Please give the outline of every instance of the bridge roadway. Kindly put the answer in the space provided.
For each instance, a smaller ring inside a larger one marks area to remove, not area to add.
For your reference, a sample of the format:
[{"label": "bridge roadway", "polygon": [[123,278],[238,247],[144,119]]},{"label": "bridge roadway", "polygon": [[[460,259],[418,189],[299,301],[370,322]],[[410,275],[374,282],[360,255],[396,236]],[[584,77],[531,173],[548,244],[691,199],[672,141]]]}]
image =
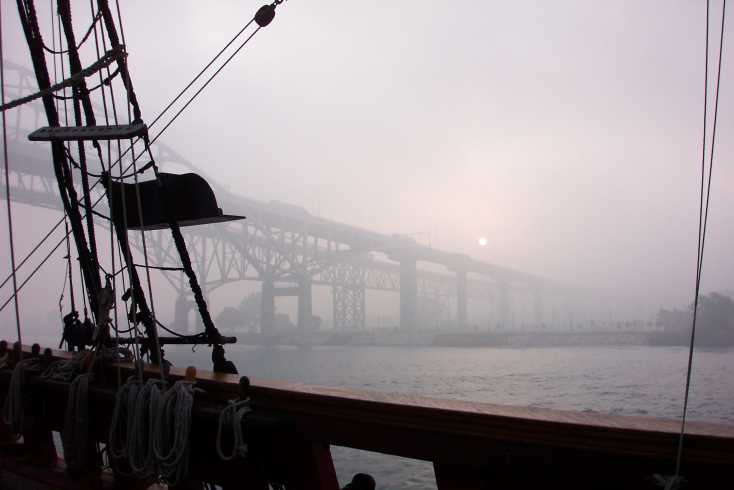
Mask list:
[{"label": "bridge roadway", "polygon": [[[332,286],[334,323],[336,328],[361,328],[365,326],[365,289],[399,292],[400,297],[400,328],[410,330],[417,327],[419,297],[429,298],[449,308],[454,302],[456,323],[461,328],[469,323],[467,300],[494,301],[499,325],[507,325],[511,314],[512,295],[531,294],[535,321],[539,324],[544,321],[543,295],[558,294],[559,286],[543,278],[475,259],[468,256],[425,246],[406,236],[385,234],[314,216],[301,207],[275,201],[265,202],[231,193],[169,147],[159,143],[154,146],[154,157],[163,171],[172,164],[189,169],[205,178],[213,188],[221,208],[228,214],[244,214],[247,220],[216,225],[185,228],[190,251],[201,281],[208,293],[221,286],[235,281],[253,280],[262,282],[262,329],[266,331],[274,327],[275,301],[276,296],[296,296],[298,300],[298,326],[306,329],[312,320],[312,284]],[[28,122],[35,128],[42,119],[35,104],[31,104],[32,115],[18,115],[14,125],[9,125],[10,185],[13,200],[40,207],[59,209],[58,189],[50,161],[50,151],[41,143],[27,142]],[[179,266],[171,239],[161,230],[146,233],[149,254],[155,266]],[[164,276],[179,293],[176,314],[177,322],[184,322],[192,305],[186,298],[187,287],[182,274],[164,270]],[[18,94],[33,86],[19,67],[11,65],[20,80],[15,87]],[[448,272],[440,272],[419,267],[419,262],[443,266]],[[131,234],[131,243],[142,251],[140,232]],[[102,200],[97,210],[107,216],[106,200]],[[89,161],[91,171],[99,170],[99,162]],[[105,224],[106,220],[96,219],[97,223]],[[100,197],[102,188],[98,186],[96,190]]]}]

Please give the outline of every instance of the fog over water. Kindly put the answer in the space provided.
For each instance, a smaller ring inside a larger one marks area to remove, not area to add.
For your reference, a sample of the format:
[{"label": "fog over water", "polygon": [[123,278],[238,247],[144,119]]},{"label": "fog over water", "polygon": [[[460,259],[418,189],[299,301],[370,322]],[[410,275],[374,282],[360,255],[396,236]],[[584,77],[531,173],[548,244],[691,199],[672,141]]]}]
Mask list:
[{"label": "fog over water", "polygon": [[[280,201],[304,207],[310,214],[389,234],[408,234],[421,243],[548,278],[594,296],[600,304],[599,320],[652,320],[658,309],[688,305],[693,295],[700,170],[705,9],[701,2],[450,2],[446,1],[354,2],[327,0],[319,2],[290,1],[280,6],[275,20],[233,61],[161,139],[232,192],[265,201]],[[122,13],[131,73],[145,120],[151,121],[169,100],[250,17],[261,3],[249,1],[202,2],[125,0]],[[732,66],[726,57],[731,43],[725,40],[712,197],[702,291],[734,291],[733,167]],[[20,295],[25,327],[42,335],[58,332],[58,298],[64,278],[62,252]],[[60,214],[17,203],[13,208],[18,255],[22,257]],[[2,14],[6,59],[31,66],[15,12],[9,3]],[[233,284],[210,294],[214,314],[258,289],[258,283]],[[374,302],[367,316],[375,323],[394,324],[398,315],[394,299]],[[173,292],[158,274],[153,275],[161,319],[171,321]],[[315,291],[314,312],[331,324],[327,293]],[[77,31],[82,33],[90,18],[86,2],[73,2]],[[2,212],[2,271],[9,272],[7,217]],[[10,307],[0,314],[4,337],[12,338],[13,314]],[[717,36],[722,4],[712,1],[712,36]],[[39,7],[41,25],[50,30],[50,12]],[[712,46],[712,71],[718,58]],[[279,307],[292,314],[293,304]]]}]

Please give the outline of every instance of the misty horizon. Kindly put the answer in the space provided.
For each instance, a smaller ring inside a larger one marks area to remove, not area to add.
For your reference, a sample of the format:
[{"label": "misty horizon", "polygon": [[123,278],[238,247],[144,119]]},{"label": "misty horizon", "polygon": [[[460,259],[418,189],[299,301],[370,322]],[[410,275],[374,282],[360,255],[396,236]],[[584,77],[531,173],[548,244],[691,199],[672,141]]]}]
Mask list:
[{"label": "misty horizon", "polygon": [[[268,28],[237,57],[161,139],[234,194],[297,205],[316,216],[387,234],[411,235],[417,242],[543,277],[589,292],[608,303],[599,318],[650,320],[659,308],[685,307],[693,299],[703,103],[703,14],[697,4],[618,2],[614,4],[566,2],[513,5],[476,3],[460,9],[447,2],[404,2],[398,5],[348,4],[334,0],[314,5],[290,1]],[[145,119],[151,121],[172,97],[251,15],[258,3],[224,2],[214,10],[196,2],[154,3],[130,1],[123,6],[130,70]],[[702,292],[734,290],[734,259],[732,254],[734,194],[726,192],[732,177],[731,115],[724,109],[720,114]],[[21,309],[43,317],[55,310],[64,267],[59,259],[43,271],[52,281],[35,280],[21,295]],[[14,204],[18,253],[23,255],[59,216],[58,212]],[[6,59],[30,67],[27,48],[17,29],[17,13],[6,8],[3,24]],[[215,312],[258,289],[256,284],[226,288],[211,294]],[[724,58],[720,108],[730,107],[732,70]],[[371,303],[386,308],[371,314],[396,317],[393,299]],[[7,221],[2,214],[3,250],[7,247]],[[53,298],[41,311],[36,308],[36,298]],[[6,325],[13,324],[10,307],[0,315]],[[1,268],[11,270],[6,253]]]}]

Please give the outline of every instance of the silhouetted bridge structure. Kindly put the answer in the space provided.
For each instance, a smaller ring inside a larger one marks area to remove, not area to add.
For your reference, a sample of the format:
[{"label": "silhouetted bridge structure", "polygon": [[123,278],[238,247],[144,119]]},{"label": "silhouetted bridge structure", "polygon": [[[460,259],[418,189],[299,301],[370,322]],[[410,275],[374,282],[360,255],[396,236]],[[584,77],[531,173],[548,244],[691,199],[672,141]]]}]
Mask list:
[{"label": "silhouetted bridge structure", "polygon": [[[155,144],[154,157],[162,169],[174,164],[204,176],[215,191],[220,207],[228,213],[246,215],[246,220],[184,229],[188,246],[203,287],[207,294],[219,287],[237,281],[259,281],[262,287],[261,326],[265,333],[275,326],[275,297],[296,296],[298,303],[298,327],[308,329],[312,320],[312,286],[330,285],[333,297],[333,321],[336,328],[364,328],[366,320],[366,290],[392,291],[399,294],[399,327],[409,331],[417,327],[419,298],[428,298],[455,310],[455,323],[462,328],[470,324],[468,301],[491,302],[499,325],[509,325],[514,296],[523,295],[532,303],[533,321],[539,325],[548,318],[544,303],[549,298],[559,298],[560,287],[542,278],[454,253],[422,245],[408,236],[384,234],[313,216],[303,208],[279,202],[263,202],[229,192],[173,150],[161,144]],[[43,118],[35,102],[8,116],[11,197],[15,201],[52,209],[60,209],[57,184],[53,173],[48,145],[27,142],[28,129],[38,128]],[[178,267],[174,246],[166,231],[150,231],[146,233],[149,257],[154,266]],[[36,90],[32,73],[11,63],[6,78],[12,85],[6,97],[11,98]],[[182,324],[193,304],[185,296],[188,289],[182,274],[164,270],[163,275],[179,293],[176,309],[176,323]],[[142,246],[139,232],[131,232],[131,242],[140,250]],[[102,199],[99,213],[108,215],[106,204]],[[99,162],[89,161],[90,170],[98,170]],[[442,266],[446,271],[435,271],[436,266]],[[432,263],[434,271],[422,265]],[[4,176],[2,194],[5,199]]]}]

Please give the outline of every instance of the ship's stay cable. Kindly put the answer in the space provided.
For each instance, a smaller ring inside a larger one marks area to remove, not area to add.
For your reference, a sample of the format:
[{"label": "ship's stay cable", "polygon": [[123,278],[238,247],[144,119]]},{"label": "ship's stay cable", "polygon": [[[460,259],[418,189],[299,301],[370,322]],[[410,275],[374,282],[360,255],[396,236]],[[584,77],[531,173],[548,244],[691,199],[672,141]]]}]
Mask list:
[{"label": "ship's stay cable", "polygon": [[[22,345],[22,340],[17,279],[16,272],[15,249],[13,227],[9,172],[9,164],[7,136],[6,114],[2,111],[2,126],[3,152],[5,179],[6,203],[11,264],[12,273],[13,297],[18,342]],[[3,45],[2,16],[2,8],[0,4],[0,103],[5,104],[4,50]],[[20,348],[19,357],[22,362],[22,350]]]},{"label": "ship's stay cable", "polygon": [[63,279],[62,288],[59,296],[58,307],[59,311],[60,319],[63,319],[63,302],[66,290],[67,283],[68,279],[66,272],[65,272],[61,275],[63,275]]},{"label": "ship's stay cable", "polygon": [[[83,312],[85,319],[85,321],[88,316],[88,312],[87,308],[86,295],[82,293],[83,307]],[[85,291],[85,286],[84,277],[80,267],[79,271],[81,288],[82,291]],[[101,266],[100,264],[100,268],[102,268]]]},{"label": "ship's stay cable", "polygon": [[[117,323],[112,326],[115,330],[118,344],[120,333],[127,333],[132,345],[135,361],[141,361],[141,355],[137,344],[132,341],[134,331],[137,338],[139,334],[137,319],[137,313],[135,309],[132,314],[132,323],[130,315],[124,315],[128,328],[123,331],[119,330]],[[102,91],[104,112],[106,124],[109,124],[110,119],[109,110],[111,109],[114,123],[119,124],[116,104],[115,93],[112,86],[109,87],[110,104],[108,108],[105,90]],[[114,224],[111,222],[110,233],[110,243],[112,248],[113,262],[116,248],[120,264],[127,263],[127,256],[130,252],[127,242],[125,252],[120,241],[114,238]],[[101,55],[100,46],[100,40],[102,45],[102,52],[107,50],[105,31],[105,24],[101,22],[99,38],[95,27],[95,46],[97,57]],[[112,176],[112,167],[117,164],[112,162],[112,142],[108,141],[107,146],[109,175]],[[124,230],[127,237],[127,216],[125,199],[121,203]],[[124,155],[120,140],[116,140],[117,162],[121,162]],[[113,193],[108,193],[107,197],[111,215],[113,214],[115,205]],[[123,290],[127,291],[124,273],[121,277]],[[142,372],[138,368],[137,373],[140,382],[142,383]],[[94,12],[94,0],[90,0],[90,10]],[[121,374],[118,367],[118,383],[121,383]],[[123,171],[120,163],[119,172],[122,177]],[[109,67],[107,67],[107,76],[111,77]],[[103,198],[99,197],[93,207]],[[100,182],[99,180],[91,187],[93,188]],[[127,264],[121,270],[127,270]],[[130,277],[132,285],[132,275],[128,272]],[[117,310],[114,311],[117,319]]]},{"label": "ship's stay cable", "polygon": [[183,95],[212,65],[241,35],[255,20],[254,16],[245,26],[241,28],[229,42],[210,60],[188,84],[183,88],[179,92],[166,106],[156,118],[150,123],[149,128],[156,124],[156,123]]},{"label": "ship's stay cable", "polygon": [[[714,101],[714,111],[711,132],[711,146],[708,155],[706,149],[706,124],[708,116],[708,68],[710,5],[710,0],[707,0],[706,13],[705,67],[704,84],[704,109],[701,166],[701,181],[699,205],[698,236],[698,248],[696,266],[696,273],[692,323],[689,347],[683,407],[676,459],[674,476],[666,482],[666,488],[676,488],[680,483],[680,473],[691,380],[700,289],[710,201],[712,176],[715,148],[722,61],[726,11],[726,0],[723,1],[719,44],[719,53]],[[706,162],[708,158],[708,173],[706,169]]]},{"label": "ship's stay cable", "polygon": [[12,279],[13,275],[18,273],[21,267],[25,264],[56,230],[64,222],[63,218],[57,222],[49,231],[34,247],[17,265],[0,284],[0,289],[3,287]]},{"label": "ship's stay cable", "polygon": [[[71,250],[69,236],[69,232],[68,223],[66,219],[66,215],[65,213],[64,220],[66,235],[65,239],[66,245],[67,272],[68,277],[70,292],[71,310],[72,312],[76,311],[74,288],[73,282],[72,267]],[[84,295],[83,291],[81,295]]]},{"label": "ship's stay cable", "polygon": [[56,251],[64,242],[66,238],[61,238],[57,244],[53,247],[41,261],[21,283],[17,286],[17,291],[0,306],[0,312],[2,312],[8,304],[14,300],[17,296],[17,295],[24,287],[35,275],[43,266]]},{"label": "ship's stay cable", "polygon": [[[112,285],[112,290],[117,293],[117,273],[124,271],[124,267],[116,273],[116,250],[119,251],[120,244],[115,240],[114,232],[114,226],[110,219],[109,236],[111,269],[113,272],[110,278]],[[112,323],[112,327],[114,331],[114,344],[116,348],[119,347],[119,342],[120,334],[129,334],[132,338],[132,332],[135,328],[130,326],[129,320],[125,314],[128,328],[124,330],[119,329],[119,316],[118,301],[113,301],[113,311],[114,319]],[[104,84],[102,72],[98,73],[101,88],[102,102],[105,125],[109,125],[109,116],[106,91],[104,86],[107,85],[111,93],[112,89],[111,84]],[[94,37],[94,45],[97,58],[101,57],[99,35],[97,29],[97,23],[93,21],[92,25]],[[112,159],[112,142],[108,140],[106,145],[107,155],[107,160],[111,165]],[[120,366],[118,364],[116,368],[117,386],[122,385],[122,375]],[[111,217],[115,208],[114,198],[111,195],[108,199]],[[95,9],[94,0],[89,0],[90,12],[94,15]],[[133,354],[136,361],[138,358],[137,346],[133,345]],[[112,450],[110,449],[107,455],[112,465]],[[109,68],[107,66],[107,80],[111,80]],[[121,278],[124,291],[124,274]],[[100,157],[104,171],[104,159]],[[104,37],[103,27],[99,27],[102,31],[102,37]],[[99,8],[97,11],[101,17],[101,11]]]},{"label": "ship's stay cable", "polygon": [[[149,357],[158,364],[161,380],[165,379],[161,357],[161,350],[156,330],[155,315],[155,309],[150,270],[146,268],[148,295],[150,303],[149,308],[146,304],[135,268],[135,266],[127,268],[133,291],[133,301],[137,300],[142,315],[141,319],[144,324],[148,338],[152,337],[155,351]],[[119,63],[120,72],[126,88],[128,123],[133,122],[133,112],[135,121],[140,119],[140,111],[135,93],[128,72],[126,63],[123,61]],[[119,47],[119,43],[109,7],[106,0],[100,0],[98,4],[104,16],[108,37],[113,48]],[[138,218],[141,224],[144,224],[139,184],[137,177],[136,158],[134,148],[134,142],[131,138],[130,146],[135,182],[135,193],[138,209]],[[122,232],[126,243],[126,264],[129,266],[133,264],[133,260],[129,250],[125,203],[123,198],[123,214],[124,228]],[[142,245],[145,264],[148,265],[147,243],[145,229],[141,228]],[[122,40],[122,47],[126,45],[119,3],[116,1],[117,14]],[[138,321],[136,307],[133,308],[133,323],[137,325]],[[119,167],[122,175],[122,166]],[[113,97],[113,108],[115,103]]]}]

